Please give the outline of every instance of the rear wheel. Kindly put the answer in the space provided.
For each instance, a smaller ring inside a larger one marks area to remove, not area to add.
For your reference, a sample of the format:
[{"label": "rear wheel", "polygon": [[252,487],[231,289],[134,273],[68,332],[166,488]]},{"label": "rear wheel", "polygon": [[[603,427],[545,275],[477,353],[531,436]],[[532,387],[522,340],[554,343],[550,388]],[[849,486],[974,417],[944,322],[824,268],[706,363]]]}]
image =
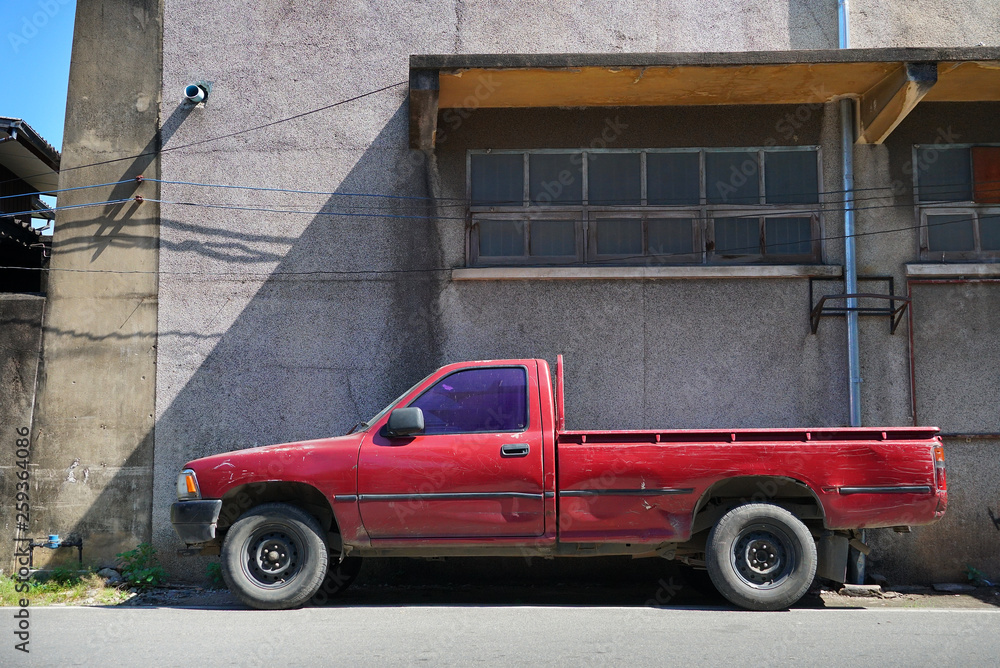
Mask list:
[{"label": "rear wheel", "polygon": [[788,510],[769,504],[748,504],[732,509],[721,518],[709,534],[706,555],[706,565],[713,584],[724,597],[738,606],[753,610],[773,610],[784,609],[798,601],[807,591],[815,576],[817,557],[815,542],[807,527]]},{"label": "rear wheel", "polygon": [[222,549],[221,559],[223,576],[229,588],[244,604],[261,609],[284,609],[298,607],[307,602],[320,587],[328,568],[328,550],[324,533],[314,517],[298,507],[282,503],[269,503],[255,507],[243,515],[228,531]]}]

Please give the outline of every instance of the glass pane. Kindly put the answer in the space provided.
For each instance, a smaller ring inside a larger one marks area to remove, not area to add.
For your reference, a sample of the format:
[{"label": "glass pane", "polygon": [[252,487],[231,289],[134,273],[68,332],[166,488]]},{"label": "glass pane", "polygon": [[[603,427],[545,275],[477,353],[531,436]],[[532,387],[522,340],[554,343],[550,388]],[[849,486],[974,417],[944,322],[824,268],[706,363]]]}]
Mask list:
[{"label": "glass pane", "polygon": [[576,255],[576,242],[575,238],[576,222],[569,220],[531,220],[529,229],[530,239],[530,254],[534,256],[571,256]]},{"label": "glass pane", "polygon": [[524,256],[524,221],[516,220],[479,220],[479,256],[484,257],[509,256]]},{"label": "glass pane", "polygon": [[757,152],[706,152],[706,193],[708,203],[735,204],[759,204],[759,170]]},{"label": "glass pane", "polygon": [[518,206],[523,205],[523,154],[472,154],[471,159],[471,193],[473,206],[495,206],[499,205]]},{"label": "glass pane", "polygon": [[817,155],[816,151],[767,151],[765,155],[765,194],[766,202],[772,204],[805,203],[818,203]]},{"label": "glass pane", "polygon": [[519,368],[483,368],[465,370],[449,375],[437,383],[411,403],[410,407],[420,408],[424,412],[425,434],[519,431],[527,427],[527,381],[525,371]]},{"label": "glass pane", "polygon": [[672,218],[670,219],[651,219],[647,222],[648,232],[648,246],[650,254],[659,255],[689,255],[693,253],[693,228],[691,219]]},{"label": "glass pane", "polygon": [[647,202],[651,205],[698,205],[700,201],[700,169],[698,153],[647,153]]},{"label": "glass pane", "polygon": [[788,218],[765,218],[765,253],[785,255],[796,254],[808,255],[812,253],[811,234],[811,217],[790,217]]},{"label": "glass pane", "polygon": [[755,218],[717,218],[714,223],[715,241],[715,253],[729,255],[759,254],[759,220]]},{"label": "glass pane", "polygon": [[973,214],[970,212],[961,214],[937,215],[928,215],[927,220],[929,247],[929,251],[975,251],[973,227]]},{"label": "glass pane", "polygon": [[1000,146],[977,146],[970,149],[972,162],[973,196],[974,200],[979,203],[987,203],[1000,204]]},{"label": "glass pane", "polygon": [[588,165],[588,200],[591,205],[613,206],[618,205],[641,205],[641,157],[639,153],[592,153],[587,155]]},{"label": "glass pane", "polygon": [[643,255],[642,244],[642,224],[639,218],[633,219],[600,219],[597,223],[597,254],[602,255],[628,255],[639,256]]},{"label": "glass pane", "polygon": [[529,156],[529,187],[531,203],[540,205],[555,204],[582,204],[582,154],[533,154]]},{"label": "glass pane", "polygon": [[917,180],[920,201],[972,201],[971,159],[969,148],[946,148],[929,147],[917,150]]},{"label": "glass pane", "polygon": [[980,238],[982,251],[995,251],[1000,250],[1000,213],[992,213],[980,216]]}]

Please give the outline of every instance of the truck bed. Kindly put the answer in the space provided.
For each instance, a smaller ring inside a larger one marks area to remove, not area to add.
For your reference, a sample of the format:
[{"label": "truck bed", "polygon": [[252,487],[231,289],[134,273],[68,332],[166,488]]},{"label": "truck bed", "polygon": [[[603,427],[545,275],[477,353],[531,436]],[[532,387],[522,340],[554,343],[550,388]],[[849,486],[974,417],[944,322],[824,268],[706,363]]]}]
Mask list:
[{"label": "truck bed", "polygon": [[758,502],[798,492],[804,503],[818,506],[826,529],[869,528],[932,523],[945,512],[946,493],[936,485],[933,448],[940,444],[937,427],[869,428],[832,428],[802,429],[560,431],[557,435],[558,479],[561,524],[560,541],[584,542],[618,536],[622,541],[655,543],[687,540],[691,536],[696,513],[710,496],[741,497]]}]

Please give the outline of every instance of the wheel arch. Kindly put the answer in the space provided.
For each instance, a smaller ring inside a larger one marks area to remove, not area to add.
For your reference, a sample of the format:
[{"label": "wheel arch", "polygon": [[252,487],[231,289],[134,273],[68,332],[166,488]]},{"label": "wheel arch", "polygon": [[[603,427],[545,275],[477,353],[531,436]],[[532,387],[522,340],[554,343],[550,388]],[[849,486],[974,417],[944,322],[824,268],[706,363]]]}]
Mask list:
[{"label": "wheel arch", "polygon": [[217,531],[222,534],[247,511],[264,503],[282,502],[295,506],[311,514],[328,533],[340,533],[338,521],[327,497],[315,487],[307,483],[288,481],[264,481],[240,485],[227,490],[223,496]]},{"label": "wheel arch", "polygon": [[825,521],[825,510],[816,493],[807,483],[790,476],[771,475],[737,476],[717,481],[702,493],[692,515],[692,534],[707,530],[726,512],[733,507],[750,503],[768,503],[785,508],[802,519]]}]

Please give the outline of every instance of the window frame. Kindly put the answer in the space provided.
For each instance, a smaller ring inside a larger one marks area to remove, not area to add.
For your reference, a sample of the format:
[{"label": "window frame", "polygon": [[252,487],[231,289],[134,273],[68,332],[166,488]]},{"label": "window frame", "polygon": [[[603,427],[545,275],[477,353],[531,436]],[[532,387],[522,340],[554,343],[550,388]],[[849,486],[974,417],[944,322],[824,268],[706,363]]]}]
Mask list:
[{"label": "window frame", "polygon": [[[584,243],[578,218],[579,214],[573,211],[560,210],[560,207],[547,207],[544,211],[536,213],[534,210],[521,213],[506,212],[490,213],[482,216],[480,220],[512,220],[521,222],[524,247],[524,254],[520,256],[480,256],[479,251],[479,242],[480,234],[479,221],[474,219],[469,224],[469,256],[474,266],[507,266],[527,264],[542,264],[555,266],[578,264],[583,252]],[[537,256],[531,254],[530,241],[530,228],[532,220],[568,220],[574,222],[574,237],[575,251],[574,255],[556,256]]]},{"label": "window frame", "polygon": [[[587,264],[600,265],[613,264],[617,262],[688,265],[705,263],[705,242],[702,236],[703,226],[697,209],[679,209],[668,211],[642,209],[638,207],[630,207],[619,209],[609,209],[605,207],[592,207],[589,213],[588,230]],[[641,221],[641,252],[637,255],[600,253],[598,242],[598,229],[601,218],[610,219],[629,219],[636,218]],[[690,220],[692,227],[692,249],[690,253],[657,254],[650,251],[648,237],[648,224],[651,219],[657,220],[666,219]],[[690,259],[684,260],[683,255],[691,255]]]},{"label": "window frame", "polygon": [[[823,183],[823,153],[820,145],[785,146],[573,149],[469,149],[466,153],[466,193],[468,204],[466,220],[467,267],[535,265],[553,266],[622,265],[662,264],[679,266],[733,264],[822,264],[824,260],[822,233],[827,204]],[[524,162],[522,202],[521,206],[472,205],[472,154],[522,154]],[[766,152],[808,151],[816,153],[817,199],[816,203],[774,204],[766,203]],[[640,203],[636,205],[591,205],[589,201],[589,154],[638,153],[640,157]],[[699,204],[667,205],[648,205],[648,155],[665,153],[698,153]],[[708,204],[707,197],[706,155],[712,153],[757,153],[758,202],[754,204]],[[531,154],[579,154],[581,158],[581,204],[533,204],[530,199],[530,158]],[[758,253],[725,258],[714,253],[714,219],[724,217],[758,217],[762,244]],[[811,250],[809,254],[767,254],[764,245],[765,219],[776,217],[810,217]],[[576,256],[531,256],[530,251],[530,220],[547,219],[575,219]],[[639,217],[643,222],[643,253],[638,256],[598,253],[596,227],[601,218],[624,218]],[[479,219],[488,220],[520,219],[526,221],[523,256],[481,256],[479,252],[479,228],[477,223]],[[648,220],[660,218],[689,218],[693,219],[692,250],[690,257],[649,253]]]},{"label": "window frame", "polygon": [[[720,214],[712,218],[712,225],[706,225],[710,235],[706,240],[707,251],[711,257],[709,264],[742,264],[753,263],[774,264],[809,263],[807,258],[818,257],[822,247],[820,216],[817,211],[787,210],[769,211],[758,208],[749,209],[743,207],[737,208],[715,209]],[[807,254],[770,253],[766,252],[766,220],[776,218],[810,218],[810,230],[811,252]],[[718,253],[715,247],[715,218],[756,218],[758,222],[758,252],[752,253],[725,255]]]},{"label": "window frame", "polygon": [[[920,260],[938,262],[974,262],[1000,260],[1000,250],[982,250],[980,220],[984,214],[1000,215],[1000,204],[980,202],[974,200],[929,201],[923,203],[920,199],[920,186],[919,182],[920,170],[916,167],[919,163],[919,151],[926,149],[968,149],[969,155],[971,183],[970,190],[975,198],[975,173],[972,161],[972,147],[1000,147],[1000,143],[985,143],[925,144],[913,144],[911,149],[912,183],[913,187],[912,198],[919,230],[918,239],[918,252]],[[955,251],[936,251],[930,249],[930,236],[927,218],[934,215],[969,215],[973,223],[973,234],[974,248],[969,250]]]},{"label": "window frame", "polygon": [[514,434],[527,432],[531,427],[532,419],[530,395],[531,389],[531,381],[528,367],[524,365],[497,365],[493,366],[476,366],[457,369],[439,378],[408,402],[405,407],[409,408],[426,394],[450,377],[463,372],[497,369],[519,369],[524,373],[525,389],[523,396],[525,403],[525,426],[519,430],[491,430],[469,431],[426,434],[422,433],[417,436],[450,436],[468,434],[478,434],[507,433]]}]

